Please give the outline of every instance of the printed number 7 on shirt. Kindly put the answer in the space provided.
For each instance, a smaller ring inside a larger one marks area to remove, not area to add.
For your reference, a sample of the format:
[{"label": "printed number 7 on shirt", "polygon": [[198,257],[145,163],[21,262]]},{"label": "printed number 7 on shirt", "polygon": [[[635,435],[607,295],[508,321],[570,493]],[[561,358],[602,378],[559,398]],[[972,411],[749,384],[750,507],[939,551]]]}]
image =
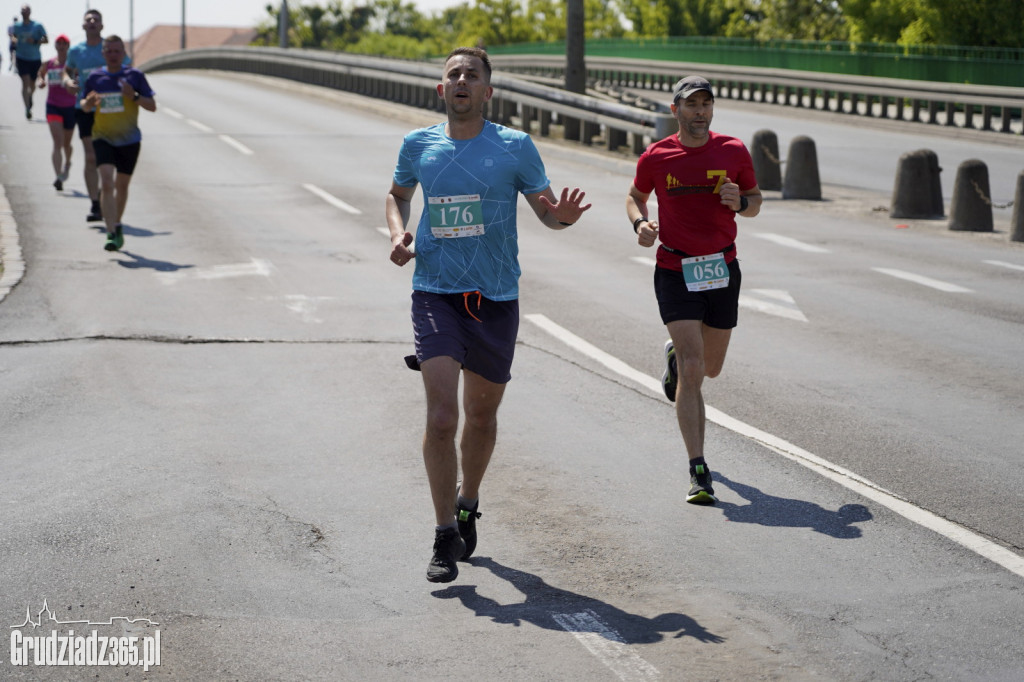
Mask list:
[{"label": "printed number 7 on shirt", "polygon": [[681,260],[682,270],[688,291],[694,292],[712,290],[727,287],[729,282],[729,271],[721,252],[713,254],[686,258]]}]

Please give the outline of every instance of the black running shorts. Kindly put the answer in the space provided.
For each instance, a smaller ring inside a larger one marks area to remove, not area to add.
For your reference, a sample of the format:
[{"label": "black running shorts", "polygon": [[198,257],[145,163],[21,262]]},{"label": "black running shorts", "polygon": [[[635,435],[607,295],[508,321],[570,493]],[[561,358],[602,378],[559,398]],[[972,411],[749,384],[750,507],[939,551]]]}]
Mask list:
[{"label": "black running shorts", "polygon": [[97,166],[113,163],[118,173],[129,175],[133,174],[139,155],[141,143],[137,143],[120,146],[115,146],[104,140],[94,139],[93,144],[96,156]]},{"label": "black running shorts", "polygon": [[664,324],[679,320],[700,320],[709,327],[720,329],[732,329],[737,325],[738,315],[738,301],[741,283],[741,274],[738,259],[734,259],[728,266],[730,275],[728,287],[700,292],[688,292],[682,272],[655,267],[654,283],[661,316]]}]

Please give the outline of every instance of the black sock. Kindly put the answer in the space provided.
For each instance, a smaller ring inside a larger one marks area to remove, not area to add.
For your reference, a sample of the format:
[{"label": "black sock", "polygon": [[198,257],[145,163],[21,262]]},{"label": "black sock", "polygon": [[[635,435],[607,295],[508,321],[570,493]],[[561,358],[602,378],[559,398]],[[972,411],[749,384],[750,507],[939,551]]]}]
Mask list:
[{"label": "black sock", "polygon": [[692,475],[696,473],[696,466],[700,465],[704,466],[706,471],[706,463],[704,457],[699,457],[689,461],[689,471]]}]

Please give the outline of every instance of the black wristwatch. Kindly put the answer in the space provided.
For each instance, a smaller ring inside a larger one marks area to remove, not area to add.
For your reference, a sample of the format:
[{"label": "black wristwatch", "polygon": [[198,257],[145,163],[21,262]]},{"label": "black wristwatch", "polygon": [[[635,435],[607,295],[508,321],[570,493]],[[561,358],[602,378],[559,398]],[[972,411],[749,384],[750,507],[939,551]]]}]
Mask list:
[{"label": "black wristwatch", "polygon": [[633,221],[633,228],[635,233],[638,233],[639,224],[643,222],[649,222],[647,217],[642,216]]},{"label": "black wristwatch", "polygon": [[748,208],[749,204],[748,198],[744,195],[740,195],[740,208],[735,212],[740,213]]}]

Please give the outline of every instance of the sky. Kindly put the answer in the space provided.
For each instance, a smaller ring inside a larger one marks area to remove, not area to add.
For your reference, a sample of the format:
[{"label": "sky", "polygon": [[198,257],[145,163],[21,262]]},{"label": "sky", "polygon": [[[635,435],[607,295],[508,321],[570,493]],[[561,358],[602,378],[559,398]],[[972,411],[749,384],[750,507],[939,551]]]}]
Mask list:
[{"label": "sky", "polygon": [[[84,40],[81,17],[87,9],[99,9],[104,16],[104,34],[117,34],[126,40],[140,36],[153,26],[159,24],[181,25],[183,0],[27,0],[32,9],[31,19],[44,25],[51,42],[62,33],[68,34],[73,45]],[[186,23],[190,25],[217,26],[254,26],[268,16],[265,8],[268,4],[279,5],[281,0],[184,0]],[[429,12],[460,4],[462,0],[412,0],[421,12]],[[3,21],[5,29],[15,16],[20,22],[20,8],[26,1],[0,0],[0,4],[5,10]],[[314,0],[289,0],[289,6],[325,4]],[[43,53],[45,57],[52,52],[52,46],[44,46]]]}]

